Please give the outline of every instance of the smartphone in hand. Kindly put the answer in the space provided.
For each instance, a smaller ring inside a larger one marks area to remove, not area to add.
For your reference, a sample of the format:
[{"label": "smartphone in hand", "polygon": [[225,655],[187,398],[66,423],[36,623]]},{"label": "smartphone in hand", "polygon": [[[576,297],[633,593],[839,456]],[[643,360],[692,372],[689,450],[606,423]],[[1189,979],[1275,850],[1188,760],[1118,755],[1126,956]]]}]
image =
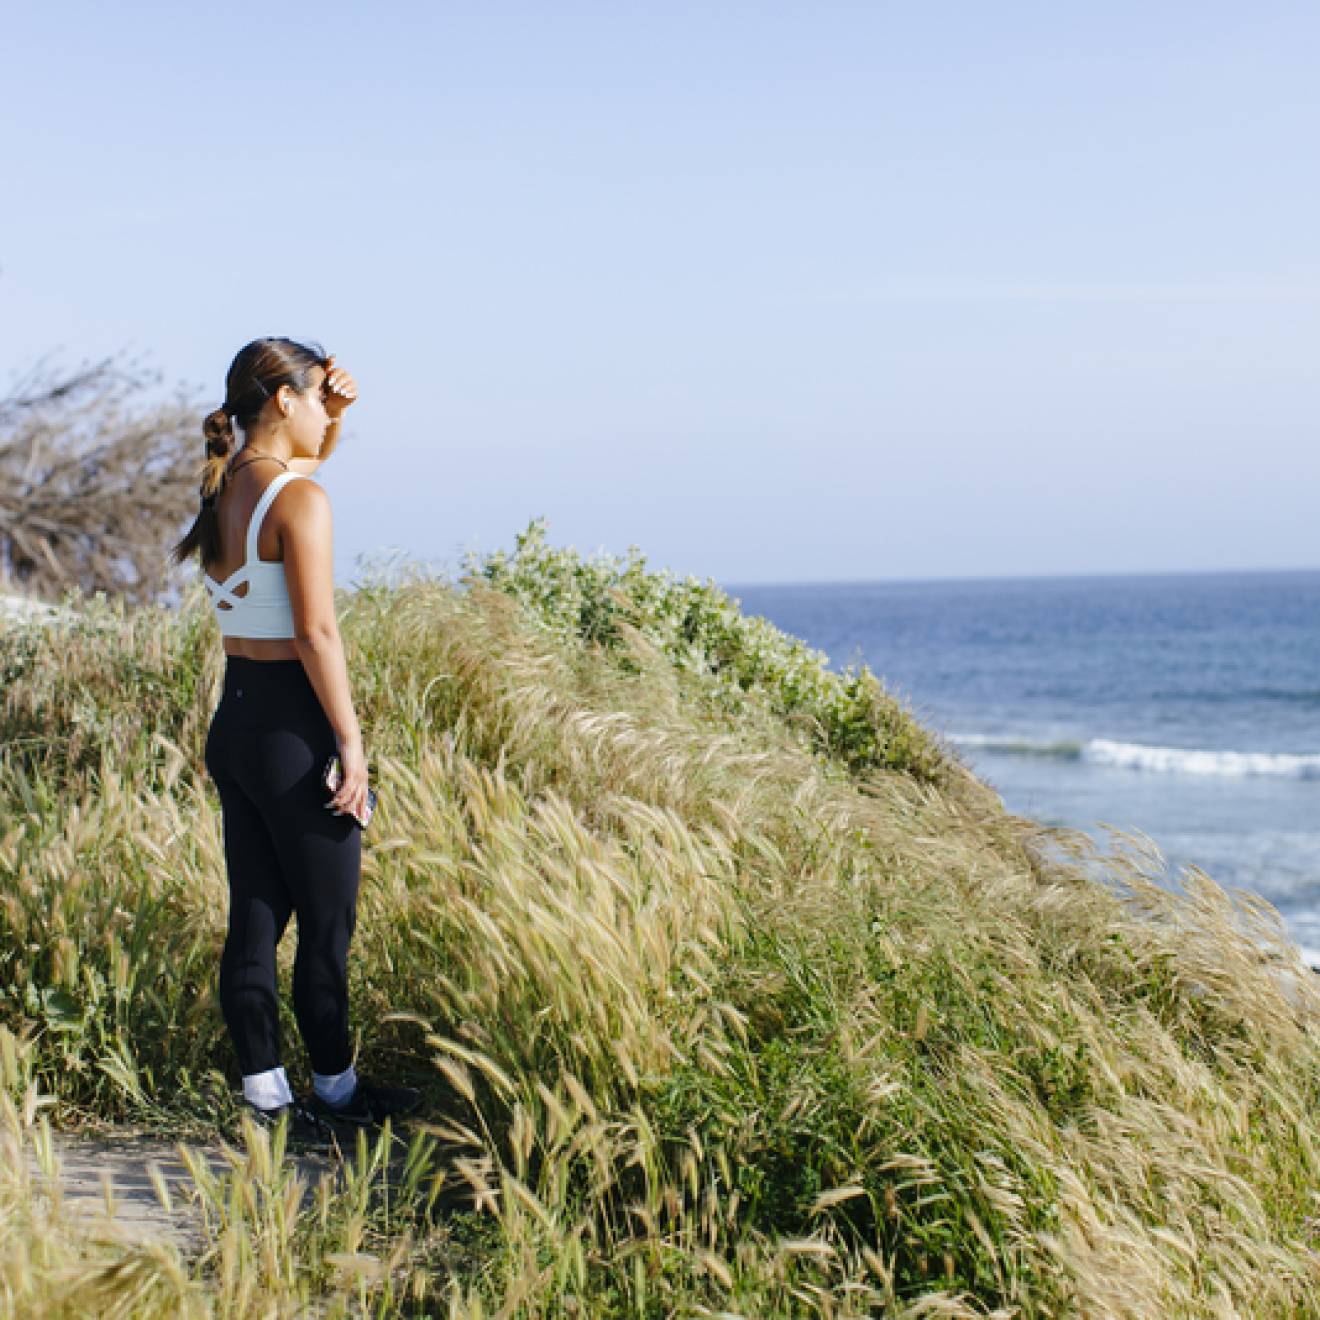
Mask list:
[{"label": "smartphone in hand", "polygon": [[[331,794],[337,792],[343,780],[342,765],[338,753],[332,755],[326,764],[322,777],[324,788]],[[377,798],[376,791],[368,787],[365,811],[363,817],[353,813],[353,818],[364,831],[368,827],[376,806]]]}]

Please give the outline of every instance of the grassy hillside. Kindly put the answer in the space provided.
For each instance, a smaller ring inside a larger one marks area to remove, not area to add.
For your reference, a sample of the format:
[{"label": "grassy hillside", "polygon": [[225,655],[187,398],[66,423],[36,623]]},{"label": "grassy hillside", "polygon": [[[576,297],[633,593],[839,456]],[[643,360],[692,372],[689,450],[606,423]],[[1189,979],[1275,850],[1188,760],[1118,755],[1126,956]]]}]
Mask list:
[{"label": "grassy hillside", "polygon": [[[739,609],[712,585],[549,548],[537,523],[507,553],[469,561],[461,583],[416,578],[343,596],[341,622],[380,808],[367,840],[350,972],[359,1066],[422,1084],[432,1125],[413,1138],[405,1186],[380,1194],[381,1149],[360,1148],[348,1194],[287,1213],[288,1168],[258,1133],[234,1128],[239,1078],[214,992],[227,905],[218,802],[201,762],[224,659],[201,587],[179,613],[76,600],[80,622],[0,628],[0,1163],[1,1283],[17,1314],[293,1315],[314,1296],[327,1314],[492,1316],[1313,1316],[1320,1313],[1317,991],[1270,908],[1189,871],[1179,882],[1136,845],[1097,859],[1084,840],[1016,817],[863,669],[833,674],[820,655]],[[15,1152],[41,1143],[43,1127],[131,1122],[198,1143],[229,1130],[241,1156],[227,1182],[197,1189],[215,1224],[215,1246],[198,1260],[87,1240],[37,1205]],[[296,1089],[310,1078],[286,1002],[286,1064]],[[296,937],[291,929],[279,956],[287,988]]]}]

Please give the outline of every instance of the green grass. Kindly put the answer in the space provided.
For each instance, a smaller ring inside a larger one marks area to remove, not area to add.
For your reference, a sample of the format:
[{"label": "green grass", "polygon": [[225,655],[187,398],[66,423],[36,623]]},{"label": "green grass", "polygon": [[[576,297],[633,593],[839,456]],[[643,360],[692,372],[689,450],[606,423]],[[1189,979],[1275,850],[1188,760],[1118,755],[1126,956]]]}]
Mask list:
[{"label": "green grass", "polygon": [[[535,522],[509,552],[471,560],[460,583],[414,575],[341,596],[341,627],[380,807],[367,842],[350,986],[361,1068],[417,1080],[433,1122],[413,1138],[404,1179],[386,1185],[382,1144],[357,1151],[348,1191],[290,1212],[290,1164],[255,1131],[237,1138],[229,1174],[197,1177],[212,1244],[198,1259],[91,1240],[38,1204],[16,1152],[41,1147],[46,1124],[78,1130],[127,1121],[189,1143],[233,1130],[239,1076],[214,993],[228,899],[217,800],[201,760],[224,660],[200,585],[179,612],[71,598],[79,623],[0,630],[0,1077],[3,1081],[0,1282],[13,1312],[74,1315],[337,1314],[488,1316],[1308,1316],[1320,1314],[1320,1257],[1316,1255],[1320,996],[1272,910],[1192,870],[1175,877],[1133,838],[1098,856],[1083,838],[1017,817],[864,668],[832,673],[819,653],[741,611],[713,585],[549,547]],[[310,1079],[285,996],[286,1067],[300,1090]],[[279,950],[287,988],[297,932]]]}]

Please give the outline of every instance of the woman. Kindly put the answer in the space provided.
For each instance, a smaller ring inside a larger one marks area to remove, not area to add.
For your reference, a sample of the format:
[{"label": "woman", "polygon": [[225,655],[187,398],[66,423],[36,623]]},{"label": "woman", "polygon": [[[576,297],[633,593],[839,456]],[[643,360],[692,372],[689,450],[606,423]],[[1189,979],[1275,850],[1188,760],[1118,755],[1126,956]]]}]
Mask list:
[{"label": "woman", "polygon": [[[220,965],[218,995],[242,1070],[244,1105],[254,1119],[272,1126],[287,1119],[294,1138],[321,1141],[342,1125],[369,1125],[416,1108],[422,1098],[415,1088],[384,1085],[354,1072],[349,1031],[346,957],[355,922],[361,858],[360,818],[365,818],[368,774],[334,607],[330,502],[322,486],[307,478],[335,448],[343,413],[357,395],[352,377],[318,349],[284,338],[263,338],[245,345],[228,368],[225,404],[203,421],[207,449],[198,519],[172,552],[175,564],[197,550],[221,630],[226,660],[223,693],[206,738],[205,765],[219,792],[230,897],[228,931]],[[292,913],[298,916],[298,942],[293,978],[294,1013],[313,1068],[313,1092],[304,1103],[292,1094],[280,1057],[276,948]],[[322,782],[323,769],[337,751],[343,782],[332,795]],[[241,430],[244,444],[237,448],[231,417]]]}]

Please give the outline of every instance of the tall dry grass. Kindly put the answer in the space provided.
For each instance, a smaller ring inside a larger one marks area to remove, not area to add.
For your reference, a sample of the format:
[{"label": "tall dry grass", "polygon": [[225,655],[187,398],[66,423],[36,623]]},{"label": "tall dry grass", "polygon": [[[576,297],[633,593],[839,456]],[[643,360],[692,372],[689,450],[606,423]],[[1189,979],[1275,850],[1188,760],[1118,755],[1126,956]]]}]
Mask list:
[{"label": "tall dry grass", "polygon": [[[200,1258],[90,1244],[42,1219],[7,1156],[3,1292],[71,1314],[295,1314],[559,1315],[1300,1317],[1320,1314],[1315,1125],[1320,995],[1272,909],[1193,871],[1174,877],[1138,835],[1099,856],[1083,837],[1021,820],[866,676],[831,677],[703,589],[704,624],[679,585],[573,567],[574,592],[528,592],[530,579],[562,584],[563,560],[448,582],[420,577],[343,596],[341,624],[381,806],[367,841],[350,985],[362,1067],[420,1078],[430,1120],[409,1146],[405,1179],[388,1179],[383,1147],[362,1144],[347,1188],[294,1215],[287,1162],[251,1130],[238,1135],[227,1187],[197,1179],[214,1230]],[[0,632],[0,1020],[9,1149],[42,1141],[42,1122],[86,1129],[131,1118],[188,1143],[235,1131],[237,1073],[214,994],[227,897],[217,802],[200,760],[223,662],[200,591],[179,613],[92,603],[80,623]],[[286,1005],[287,1064],[296,1087],[310,1079]]]}]

